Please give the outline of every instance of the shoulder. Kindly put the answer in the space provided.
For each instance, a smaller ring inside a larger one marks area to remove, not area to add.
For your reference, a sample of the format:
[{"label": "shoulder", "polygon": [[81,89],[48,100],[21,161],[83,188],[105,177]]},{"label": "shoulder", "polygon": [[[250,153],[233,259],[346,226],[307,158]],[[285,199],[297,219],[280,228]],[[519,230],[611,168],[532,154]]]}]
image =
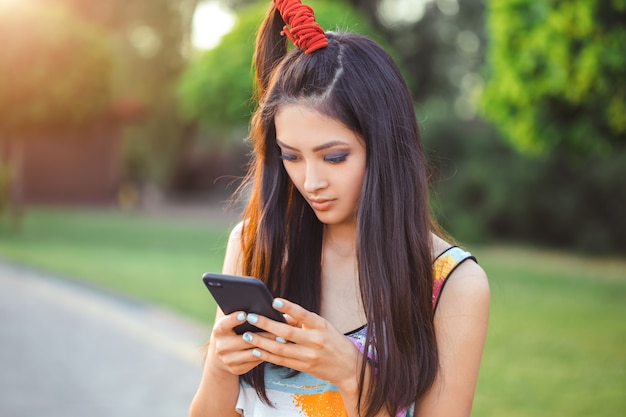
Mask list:
[{"label": "shoulder", "polygon": [[223,272],[228,274],[239,275],[242,270],[242,256],[243,252],[241,238],[244,224],[244,220],[235,225],[230,233],[227,244],[223,267]]},{"label": "shoulder", "polygon": [[237,241],[240,240],[242,233],[244,225],[244,221],[241,221],[235,225],[232,229],[229,236],[229,242],[233,240]]},{"label": "shoulder", "polygon": [[[461,259],[454,259],[450,261],[454,264],[448,270],[449,273],[441,271],[445,280],[445,291],[441,292],[439,304],[436,310],[449,308],[445,306],[451,304],[462,307],[472,308],[471,304],[477,304],[473,308],[489,304],[490,290],[487,274],[479,264],[472,258],[462,259],[457,266],[457,262]],[[454,245],[433,234],[433,241],[432,245],[435,258],[444,253]],[[457,250],[462,256],[470,255],[461,250]]]},{"label": "shoulder", "polygon": [[441,295],[437,312],[444,314],[450,313],[455,314],[474,314],[487,317],[488,313],[490,298],[490,288],[487,275],[483,268],[474,261],[469,259],[460,264],[449,276],[445,288]]},{"label": "shoulder", "polygon": [[487,274],[479,264],[473,260],[469,260],[462,263],[450,275],[448,284],[457,287],[465,292],[479,293],[489,293],[489,286]]}]

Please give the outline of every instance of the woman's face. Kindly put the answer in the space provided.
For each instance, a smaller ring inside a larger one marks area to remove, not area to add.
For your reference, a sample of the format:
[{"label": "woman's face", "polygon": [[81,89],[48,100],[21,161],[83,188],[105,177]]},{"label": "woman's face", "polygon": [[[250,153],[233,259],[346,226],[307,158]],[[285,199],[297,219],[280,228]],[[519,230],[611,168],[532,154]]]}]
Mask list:
[{"label": "woman's face", "polygon": [[275,117],[276,140],[281,152],[281,158],[288,174],[293,183],[310,205],[321,222],[328,225],[354,224],[366,168],[366,152],[363,140],[354,132],[338,121],[299,104],[291,104],[281,107]]}]

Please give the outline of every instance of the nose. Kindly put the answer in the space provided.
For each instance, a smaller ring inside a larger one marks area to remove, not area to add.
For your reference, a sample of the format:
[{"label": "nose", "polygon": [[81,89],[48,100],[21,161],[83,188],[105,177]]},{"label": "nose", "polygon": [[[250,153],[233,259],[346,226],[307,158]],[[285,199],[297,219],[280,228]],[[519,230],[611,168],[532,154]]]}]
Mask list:
[{"label": "nose", "polygon": [[308,163],[306,169],[306,175],[304,183],[304,190],[308,193],[313,194],[322,189],[327,187],[328,183],[323,173],[323,169],[314,163]]}]

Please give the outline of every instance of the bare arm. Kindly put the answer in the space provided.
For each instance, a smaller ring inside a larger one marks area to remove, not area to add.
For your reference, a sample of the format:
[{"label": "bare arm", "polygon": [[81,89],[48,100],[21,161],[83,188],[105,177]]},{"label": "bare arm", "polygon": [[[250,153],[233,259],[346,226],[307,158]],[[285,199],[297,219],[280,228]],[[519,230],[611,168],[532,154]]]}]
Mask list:
[{"label": "bare arm", "polygon": [[[241,338],[233,332],[233,327],[243,322],[237,318],[238,312],[225,316],[222,311],[218,308],[213,329],[206,356],[202,378],[199,387],[190,407],[190,417],[240,417],[235,410],[239,389],[239,376],[255,366],[261,362],[245,351],[250,348]],[[241,251],[240,240],[241,224],[233,230],[229,239],[224,262],[223,272],[227,274],[238,274],[241,270]]]},{"label": "bare arm", "polygon": [[[209,417],[226,416],[239,417],[239,415],[235,410],[239,387],[239,380],[237,375],[231,373],[226,369],[219,365],[219,359],[215,353],[214,338],[212,335],[205,361],[201,382],[191,405],[189,417]],[[216,323],[218,319],[218,315],[223,316],[219,311],[216,315]]]},{"label": "bare arm", "polygon": [[475,262],[467,261],[460,265],[449,278],[441,297],[435,316],[435,324],[440,362],[440,369],[432,387],[416,408],[416,416],[443,417],[466,417],[470,416],[488,324],[490,290],[485,272]]}]

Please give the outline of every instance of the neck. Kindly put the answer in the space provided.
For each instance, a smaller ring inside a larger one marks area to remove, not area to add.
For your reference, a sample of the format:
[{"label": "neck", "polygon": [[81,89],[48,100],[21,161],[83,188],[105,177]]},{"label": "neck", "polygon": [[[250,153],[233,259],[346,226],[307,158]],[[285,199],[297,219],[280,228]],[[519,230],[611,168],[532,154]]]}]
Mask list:
[{"label": "neck", "polygon": [[341,256],[355,256],[356,250],[356,225],[352,224],[353,225],[327,225],[324,227],[323,244],[325,250],[329,250]]}]

